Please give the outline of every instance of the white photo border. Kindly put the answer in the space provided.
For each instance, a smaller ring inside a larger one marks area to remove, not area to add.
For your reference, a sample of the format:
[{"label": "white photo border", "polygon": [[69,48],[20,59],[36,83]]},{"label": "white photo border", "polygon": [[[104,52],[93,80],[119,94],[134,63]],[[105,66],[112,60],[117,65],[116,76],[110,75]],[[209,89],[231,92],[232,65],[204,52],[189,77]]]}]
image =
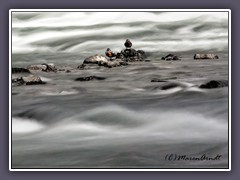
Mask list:
[{"label": "white photo border", "polygon": [[[231,10],[229,9],[10,9],[9,12],[9,171],[231,171]],[[75,169],[67,168],[38,168],[40,169],[34,168],[12,168],[12,86],[11,82],[12,72],[11,67],[12,69],[12,12],[93,12],[98,12],[228,12],[228,71],[228,78],[229,82],[228,93],[228,168],[203,168],[199,169],[195,168],[191,169],[183,168],[185,169],[178,168],[166,169],[162,168],[156,169],[157,168],[151,169],[152,168],[147,169],[135,168],[137,169],[109,168],[91,168],[87,169],[83,168],[73,168]]]}]

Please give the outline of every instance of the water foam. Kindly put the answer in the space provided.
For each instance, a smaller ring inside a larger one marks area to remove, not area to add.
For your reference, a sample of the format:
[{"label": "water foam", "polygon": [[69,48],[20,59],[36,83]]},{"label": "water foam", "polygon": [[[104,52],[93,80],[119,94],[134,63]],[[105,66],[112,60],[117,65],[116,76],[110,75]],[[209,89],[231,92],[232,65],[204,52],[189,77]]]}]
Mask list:
[{"label": "water foam", "polygon": [[227,123],[211,117],[206,117],[200,114],[184,111],[180,111],[174,110],[170,111],[158,110],[139,111],[126,109],[126,108],[120,106],[112,105],[103,107],[95,108],[84,113],[78,114],[60,121],[43,131],[44,136],[49,135],[54,136],[56,138],[67,141],[75,139],[95,138],[111,139],[117,142],[117,139],[125,139],[125,142],[132,141],[150,140],[154,138],[160,141],[166,140],[177,141],[193,141],[197,140],[208,141],[227,141],[228,127]]},{"label": "water foam", "polygon": [[29,119],[17,118],[12,118],[12,133],[29,133],[38,131],[43,129],[44,127],[45,129],[45,125],[41,124],[41,123],[36,121],[36,120]]}]

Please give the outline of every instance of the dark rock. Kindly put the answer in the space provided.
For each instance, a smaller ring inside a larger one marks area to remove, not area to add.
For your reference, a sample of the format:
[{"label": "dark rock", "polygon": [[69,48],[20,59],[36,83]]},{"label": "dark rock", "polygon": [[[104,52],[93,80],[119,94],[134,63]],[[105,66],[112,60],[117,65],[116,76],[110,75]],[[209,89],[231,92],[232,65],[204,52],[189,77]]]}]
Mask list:
[{"label": "dark rock", "polygon": [[41,64],[46,66],[46,69],[45,70],[41,70],[47,72],[52,72],[50,71],[54,72],[58,71],[57,70],[53,64],[48,64],[44,63],[45,64]]},{"label": "dark rock", "polygon": [[219,59],[219,56],[215,54],[195,54],[194,57],[194,59]]},{"label": "dark rock", "polygon": [[180,85],[175,83],[170,83],[168,84],[167,84],[161,87],[162,90],[166,90],[177,87]]},{"label": "dark rock", "polygon": [[31,76],[24,77],[20,77],[12,79],[12,84],[16,86],[23,85],[34,85],[41,84],[45,84],[45,82],[43,82],[39,76],[33,75],[29,75]]},{"label": "dark rock", "polygon": [[105,80],[106,78],[105,77],[91,76],[88,76],[84,77],[80,77],[74,80],[77,81],[84,81],[97,80]]},{"label": "dark rock", "polygon": [[65,71],[65,69],[58,69],[58,71]]},{"label": "dark rock", "polygon": [[86,65],[84,64],[80,65],[76,68],[79,69],[84,69],[85,66],[86,68]]},{"label": "dark rock", "polygon": [[173,60],[181,60],[180,57],[179,57],[176,55],[172,54],[168,54],[167,56],[161,58],[161,60],[168,60],[166,61]]},{"label": "dark rock", "polygon": [[66,73],[70,73],[71,71],[70,70],[66,70]]},{"label": "dark rock", "polygon": [[168,82],[166,80],[154,79],[152,80],[150,81],[152,82]]},{"label": "dark rock", "polygon": [[136,51],[135,49],[129,48],[131,49],[126,49],[122,50],[120,54],[122,54],[122,57],[121,55],[122,60],[127,61],[133,62],[136,61],[142,61],[146,58],[146,54],[145,53],[143,50],[140,50]]},{"label": "dark rock", "polygon": [[119,59],[124,59],[124,55],[123,54],[118,52],[116,55],[116,58]]},{"label": "dark rock", "polygon": [[147,56],[145,52],[146,51],[141,50],[137,50],[139,59],[143,59],[147,58]]},{"label": "dark rock", "polygon": [[132,49],[125,49],[121,51],[121,55],[122,53],[124,57],[127,58],[138,56],[136,55],[138,54],[136,50],[131,48]]},{"label": "dark rock", "polygon": [[224,87],[228,87],[228,80],[214,80],[210,81],[205,84],[200,85],[199,88],[208,89],[219,88]]},{"label": "dark rock", "polygon": [[31,72],[27,69],[23,68],[12,68],[12,73],[29,73]]},{"label": "dark rock", "polygon": [[16,78],[12,79],[12,85],[15,86],[19,86],[24,84],[25,83],[22,77],[18,77],[20,78]]},{"label": "dark rock", "polygon": [[151,82],[167,82],[168,80],[177,79],[177,77],[169,77],[171,78],[158,79],[152,79]]}]

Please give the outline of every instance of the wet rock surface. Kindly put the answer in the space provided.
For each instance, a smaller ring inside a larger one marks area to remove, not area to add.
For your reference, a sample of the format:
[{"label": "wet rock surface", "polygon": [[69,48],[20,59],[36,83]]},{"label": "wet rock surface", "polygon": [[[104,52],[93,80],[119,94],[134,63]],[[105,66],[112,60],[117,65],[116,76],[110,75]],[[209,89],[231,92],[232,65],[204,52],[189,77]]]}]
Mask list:
[{"label": "wet rock surface", "polygon": [[91,56],[85,59],[82,65],[80,65],[76,68],[81,69],[89,69],[93,67],[93,68],[97,66],[98,68],[98,66],[102,66],[110,68],[120,66],[124,66],[128,65],[128,63],[119,58],[113,60],[109,60],[105,57],[101,55],[93,55],[95,56]]},{"label": "wet rock surface", "polygon": [[167,60],[165,61],[176,60],[181,60],[180,57],[174,54],[169,54],[166,56],[161,58],[161,60]]},{"label": "wet rock surface", "polygon": [[120,56],[122,60],[131,62],[138,61],[143,61],[146,57],[146,55],[144,51],[142,50],[137,50],[130,48],[131,49],[126,49],[122,50],[120,54],[118,55]]},{"label": "wet rock surface", "polygon": [[213,80],[211,81],[210,81],[206,83],[199,86],[199,88],[206,89],[212,89],[217,88],[228,87],[229,83],[228,80]]},{"label": "wet rock surface", "polygon": [[52,72],[56,72],[57,70],[53,64],[49,64],[43,63],[44,64],[39,64],[31,65],[27,66],[27,69],[30,71],[39,71]]},{"label": "wet rock surface", "polygon": [[84,64],[97,64],[98,65],[100,63],[105,63],[103,62],[107,63],[108,61],[108,60],[105,56],[98,54],[91,56],[86,58],[83,63]]},{"label": "wet rock surface", "polygon": [[194,57],[194,59],[219,59],[219,56],[215,54],[195,54]]}]

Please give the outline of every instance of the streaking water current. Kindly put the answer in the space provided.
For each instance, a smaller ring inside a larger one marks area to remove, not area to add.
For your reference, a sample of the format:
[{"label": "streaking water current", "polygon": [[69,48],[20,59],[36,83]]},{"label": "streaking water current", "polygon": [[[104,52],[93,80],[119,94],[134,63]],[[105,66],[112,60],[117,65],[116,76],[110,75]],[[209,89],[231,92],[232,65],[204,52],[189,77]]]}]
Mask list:
[{"label": "streaking water current", "polygon": [[[12,67],[25,67],[30,64],[53,63],[59,69],[63,68],[72,72],[59,71],[55,73],[37,72],[44,82],[48,82],[44,85],[12,87],[12,162],[13,168],[228,168],[228,87],[213,89],[200,89],[199,85],[210,80],[228,80],[228,18],[226,13],[187,13],[167,12],[159,13],[147,12],[142,14],[134,13],[121,13],[115,12],[110,15],[106,12],[99,13],[89,12],[82,13],[58,12],[37,12],[21,13],[13,13],[12,36],[13,44]],[[134,48],[147,51],[149,62],[135,62],[127,66],[112,68],[101,67],[97,69],[81,70],[75,68],[83,62],[84,58],[97,53],[103,54],[108,47],[115,51],[120,51],[126,38],[131,39]],[[213,161],[170,161],[165,159],[167,154],[187,155],[197,157],[204,155],[211,157],[221,154],[221,159]],[[198,52],[206,52],[217,53],[221,59],[198,61],[193,59],[193,55]],[[76,78],[89,75],[101,76],[107,79],[82,82],[74,81]],[[173,52],[181,57],[182,61],[160,61],[161,57]],[[178,83],[177,87],[165,90],[160,88],[168,83]],[[161,79],[163,82],[151,82],[152,79]]]}]

